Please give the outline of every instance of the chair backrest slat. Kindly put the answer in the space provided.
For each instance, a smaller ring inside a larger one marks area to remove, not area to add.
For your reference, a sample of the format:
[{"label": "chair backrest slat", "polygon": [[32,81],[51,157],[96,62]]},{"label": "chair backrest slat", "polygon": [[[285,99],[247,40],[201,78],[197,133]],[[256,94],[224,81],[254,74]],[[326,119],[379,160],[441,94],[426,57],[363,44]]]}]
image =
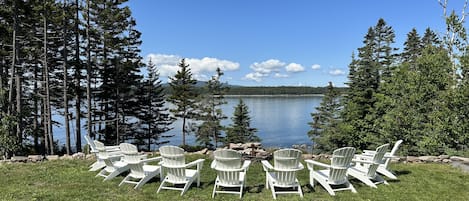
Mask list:
[{"label": "chair backrest slat", "polygon": [[163,163],[162,162],[162,167],[164,167],[164,171],[166,172],[166,176],[172,181],[179,182],[183,182],[186,180],[185,173],[185,168],[181,167],[185,165],[185,162],[184,149],[174,146],[164,146],[159,148],[160,154],[161,154]]},{"label": "chair backrest slat", "polygon": [[139,161],[141,161],[142,157],[138,152],[138,150],[136,146],[132,144],[126,143],[122,143],[118,146],[124,155],[123,158],[124,162],[126,162],[129,166],[131,173],[135,176],[143,177],[144,175],[143,164]]},{"label": "chair backrest slat", "polygon": [[239,184],[239,175],[240,177],[239,171],[234,171],[232,170],[240,169],[242,165],[242,157],[241,153],[238,152],[233,150],[223,149],[225,150],[218,150],[214,152],[214,158],[216,162],[215,165],[215,170],[217,170],[218,179],[219,179],[221,183],[226,184],[232,185]]},{"label": "chair backrest slat", "polygon": [[277,182],[281,185],[290,185],[296,182],[296,171],[291,171],[292,169],[296,169],[299,167],[299,163],[302,153],[301,151],[294,149],[282,149],[274,152],[274,168],[276,171]]},{"label": "chair backrest slat", "polygon": [[341,184],[346,182],[347,180],[347,168],[349,167],[355,153],[355,148],[351,147],[345,147],[335,150],[333,153],[331,161],[331,166],[329,174],[329,183],[336,184]]},{"label": "chair backrest slat", "polygon": [[389,144],[385,144],[383,145],[382,145],[377,148],[372,160],[372,164],[369,165],[367,175],[368,177],[373,178],[375,177],[377,168],[381,164],[383,164],[383,158],[385,154],[389,147]]},{"label": "chair backrest slat", "polygon": [[[390,156],[395,156],[400,145],[403,141],[404,140],[400,140],[396,141],[390,153]],[[387,158],[385,161],[384,166],[387,168],[389,165],[391,161],[391,158]]]}]

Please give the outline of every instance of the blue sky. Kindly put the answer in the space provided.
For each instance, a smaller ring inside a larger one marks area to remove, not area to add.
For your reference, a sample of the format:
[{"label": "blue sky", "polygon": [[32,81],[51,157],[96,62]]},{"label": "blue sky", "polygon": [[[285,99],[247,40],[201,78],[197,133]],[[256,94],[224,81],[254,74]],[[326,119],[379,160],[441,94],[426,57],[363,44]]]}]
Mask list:
[{"label": "blue sky", "polygon": [[[394,46],[401,49],[407,34],[415,27],[421,36],[428,26],[442,36],[445,30],[443,11],[437,0],[359,0],[355,1],[343,0],[329,0],[325,1],[313,0],[130,0],[128,4],[137,22],[137,29],[142,32],[142,55],[146,61],[150,58],[156,63],[163,81],[167,81],[168,76],[172,76],[177,70],[176,64],[182,58],[186,58],[195,77],[200,80],[208,80],[219,66],[224,72],[223,81],[234,85],[255,86],[326,86],[330,80],[337,86],[344,86],[347,80],[348,68],[352,53],[362,46],[363,38],[370,26],[374,26],[379,18],[383,18],[396,32],[396,42]],[[450,0],[448,6],[459,14],[463,6],[463,0]]]}]

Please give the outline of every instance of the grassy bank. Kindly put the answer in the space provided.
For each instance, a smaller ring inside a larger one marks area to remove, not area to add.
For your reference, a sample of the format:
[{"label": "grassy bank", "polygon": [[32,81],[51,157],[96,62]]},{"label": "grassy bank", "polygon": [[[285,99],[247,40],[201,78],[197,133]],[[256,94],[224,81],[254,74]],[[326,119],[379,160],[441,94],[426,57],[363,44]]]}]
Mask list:
[{"label": "grassy bank", "polygon": [[[159,194],[155,194],[160,182],[156,179],[145,185],[139,190],[134,190],[130,185],[118,186],[123,177],[122,175],[110,181],[102,182],[102,177],[95,177],[96,172],[88,172],[87,167],[93,161],[83,160],[72,160],[52,161],[40,163],[14,164],[0,164],[0,200],[166,200],[210,200],[216,173],[208,167],[211,161],[207,159],[201,176],[202,184],[200,188],[193,186],[182,198],[177,191],[164,190]],[[331,197],[320,185],[311,190],[309,183],[308,171],[306,169],[300,172],[299,177],[305,197],[303,200],[469,200],[469,174],[448,165],[436,164],[392,164],[391,168],[397,172],[399,180],[395,181],[389,181],[390,185],[379,185],[377,190],[364,185],[356,180],[351,180],[358,192],[356,195],[350,192],[339,192],[337,196]],[[265,188],[265,176],[260,163],[252,163],[248,173],[243,200],[272,200],[271,192]],[[216,196],[214,200],[239,200],[236,195],[222,194]],[[280,195],[278,200],[302,200],[298,195]],[[200,156],[190,156],[188,160],[194,160]]]}]

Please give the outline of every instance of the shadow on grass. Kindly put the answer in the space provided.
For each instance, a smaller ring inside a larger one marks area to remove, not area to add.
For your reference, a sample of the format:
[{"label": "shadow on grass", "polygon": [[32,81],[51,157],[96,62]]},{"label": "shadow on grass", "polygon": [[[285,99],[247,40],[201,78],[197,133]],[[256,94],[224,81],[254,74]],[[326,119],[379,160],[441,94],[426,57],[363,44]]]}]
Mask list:
[{"label": "shadow on grass", "polygon": [[245,189],[246,192],[253,193],[261,193],[264,188],[265,190],[265,186],[264,184],[260,184],[258,185],[250,186],[246,186]]}]

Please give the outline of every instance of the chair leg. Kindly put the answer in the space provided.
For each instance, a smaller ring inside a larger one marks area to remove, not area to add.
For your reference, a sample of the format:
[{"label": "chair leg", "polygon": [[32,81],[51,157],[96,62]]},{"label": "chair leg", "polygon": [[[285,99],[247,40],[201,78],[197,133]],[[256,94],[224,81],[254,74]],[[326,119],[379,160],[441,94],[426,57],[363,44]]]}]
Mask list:
[{"label": "chair leg", "polygon": [[136,186],[135,185],[134,189],[138,189],[145,184],[152,178],[155,176],[149,175],[146,176],[140,180]]},{"label": "chair leg", "polygon": [[217,181],[215,181],[215,183],[212,194],[212,197],[213,199],[216,193],[217,185]]},{"label": "chair leg", "polygon": [[187,183],[186,183],[180,195],[182,196],[188,189],[192,183],[193,182],[189,182]]},{"label": "chair leg", "polygon": [[157,191],[158,194],[162,188],[163,186],[164,188],[165,180],[163,180],[159,187]]},{"label": "chair leg", "polygon": [[303,193],[302,192],[301,185],[298,183],[297,189],[298,187],[298,193],[299,193],[301,198],[303,198]]},{"label": "chair leg", "polygon": [[112,179],[122,173],[122,172],[115,170],[117,171],[114,171],[105,178],[104,181],[107,181]]},{"label": "chair leg", "polygon": [[120,186],[124,183],[129,179],[130,175],[127,175],[120,183],[118,186]]}]

